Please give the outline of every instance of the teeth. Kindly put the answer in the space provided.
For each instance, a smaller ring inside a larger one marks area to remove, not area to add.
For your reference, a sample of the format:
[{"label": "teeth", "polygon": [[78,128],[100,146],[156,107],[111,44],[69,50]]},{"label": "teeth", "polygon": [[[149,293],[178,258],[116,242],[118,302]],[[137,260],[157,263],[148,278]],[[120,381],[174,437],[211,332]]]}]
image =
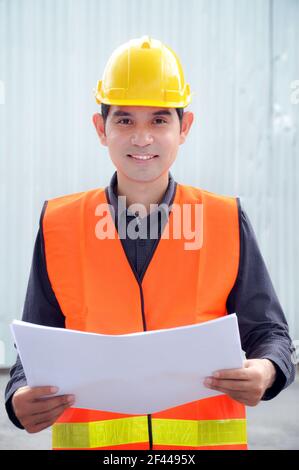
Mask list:
[{"label": "teeth", "polygon": [[151,159],[155,157],[154,155],[129,155],[133,158],[141,160],[147,160]]}]

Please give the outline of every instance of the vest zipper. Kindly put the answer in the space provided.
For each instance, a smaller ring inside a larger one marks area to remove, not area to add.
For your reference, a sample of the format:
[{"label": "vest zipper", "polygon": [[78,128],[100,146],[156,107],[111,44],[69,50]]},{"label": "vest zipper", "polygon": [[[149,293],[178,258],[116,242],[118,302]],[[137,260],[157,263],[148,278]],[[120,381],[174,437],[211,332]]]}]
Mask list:
[{"label": "vest zipper", "polygon": [[[153,246],[152,251],[148,259],[148,261],[144,266],[139,280],[137,272],[136,273],[135,269],[133,265],[133,270],[137,281],[139,285],[141,298],[142,315],[144,331],[147,331],[145,316],[144,307],[144,299],[143,295],[142,284],[141,284],[146,271],[153,257],[155,251],[157,247],[160,240],[160,237],[158,237]],[[153,444],[152,423],[152,418],[151,414],[148,415],[148,421],[149,443],[149,450],[153,450]]]},{"label": "vest zipper", "polygon": [[[150,255],[148,261],[144,266],[140,278],[139,277],[137,272],[134,266],[131,262],[122,243],[121,239],[120,239],[123,250],[130,266],[138,284],[140,291],[141,303],[142,315],[143,327],[144,331],[147,331],[145,316],[144,307],[144,300],[142,286],[142,281],[146,271],[152,259],[161,237],[161,233],[159,233],[159,237],[156,240],[154,244]],[[153,446],[152,423],[152,419],[151,414],[147,414],[148,422],[149,446],[149,450],[153,450]],[[177,184],[175,184],[174,193],[172,197],[171,201],[169,205],[171,207],[174,200],[177,188]],[[105,189],[106,197],[107,201],[111,204],[109,197],[109,194],[107,188]],[[138,213],[137,219],[138,227],[140,224],[140,220]],[[118,220],[116,229],[118,233]]]},{"label": "vest zipper", "polygon": [[[144,308],[144,299],[142,287],[142,280],[146,271],[146,270],[150,263],[152,259],[154,253],[157,247],[160,240],[160,238],[157,238],[154,245],[153,246],[152,251],[149,258],[147,263],[145,264],[142,272],[140,278],[139,277],[137,271],[136,271],[134,266],[131,262],[126,253],[124,249],[124,251],[127,259],[135,277],[138,284],[140,290],[141,304],[142,315],[143,327],[144,331],[147,331],[147,329]],[[149,445],[149,450],[153,450],[153,446],[152,423],[152,419],[151,414],[147,414],[148,419],[148,423]]]},{"label": "vest zipper", "polygon": [[[142,315],[143,325],[144,331],[147,331],[145,316],[144,307],[144,300],[142,288],[141,283],[141,281],[140,281],[136,278],[138,282],[140,290],[141,299]],[[153,450],[153,444],[152,425],[152,419],[151,414],[149,414],[147,415],[148,419],[148,423],[149,443],[149,450]]]},{"label": "vest zipper", "polygon": [[[144,307],[144,299],[143,294],[142,287],[141,283],[146,270],[151,260],[156,247],[159,241],[159,237],[155,244],[149,260],[145,265],[140,278],[139,277],[137,272],[135,269],[134,265],[133,265],[128,257],[123,245],[122,246],[127,259],[130,266],[137,282],[139,287],[140,292],[142,317],[143,327],[144,331],[147,331],[145,316]],[[148,419],[148,423],[149,445],[149,450],[153,450],[153,442],[152,429],[151,414],[147,414]]]},{"label": "vest zipper", "polygon": [[[139,287],[140,292],[141,304],[142,315],[143,327],[144,331],[147,331],[147,329],[144,308],[144,300],[142,286],[142,280],[147,269],[152,259],[154,253],[157,247],[161,237],[158,237],[155,242],[153,246],[152,251],[149,257],[148,261],[144,266],[140,278],[139,277],[137,272],[134,266],[131,262],[124,248],[123,243],[122,246],[125,254],[129,264],[135,277]],[[149,445],[149,450],[153,450],[153,446],[152,423],[152,419],[151,414],[148,414],[148,423]],[[138,227],[140,224],[140,219],[137,215],[137,219]]]}]

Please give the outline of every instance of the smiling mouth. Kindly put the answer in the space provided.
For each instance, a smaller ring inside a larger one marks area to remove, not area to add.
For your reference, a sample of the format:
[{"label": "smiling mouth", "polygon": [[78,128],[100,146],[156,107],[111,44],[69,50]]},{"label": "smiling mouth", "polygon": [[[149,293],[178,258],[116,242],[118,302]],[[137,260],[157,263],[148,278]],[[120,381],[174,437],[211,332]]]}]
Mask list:
[{"label": "smiling mouth", "polygon": [[127,156],[137,161],[142,161],[142,162],[151,160],[159,156],[157,155],[137,155],[127,154]]}]

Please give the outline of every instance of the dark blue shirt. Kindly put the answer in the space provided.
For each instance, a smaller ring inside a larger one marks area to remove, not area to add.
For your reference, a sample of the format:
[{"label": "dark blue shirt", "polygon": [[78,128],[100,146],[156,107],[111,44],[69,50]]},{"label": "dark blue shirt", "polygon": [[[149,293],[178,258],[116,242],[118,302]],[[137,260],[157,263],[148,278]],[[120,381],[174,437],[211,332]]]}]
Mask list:
[{"label": "dark blue shirt", "polygon": [[[289,334],[287,322],[273,286],[263,258],[260,252],[254,232],[247,215],[241,208],[238,198],[238,207],[240,234],[240,254],[239,269],[236,281],[227,299],[227,313],[236,313],[238,319],[242,348],[245,352],[247,359],[254,358],[267,358],[273,362],[277,373],[275,382],[266,392],[262,399],[267,400],[274,398],[281,391],[293,382],[295,375],[295,367],[291,360],[292,344]],[[41,215],[40,224],[35,243],[32,263],[22,317],[24,321],[47,326],[65,328],[65,318],[61,310],[49,280],[46,266],[43,235],[41,225],[45,204]],[[121,240],[125,252],[129,262],[136,276],[142,280],[158,240],[149,237],[133,240],[128,237]],[[14,392],[19,388],[26,385],[26,379],[19,355],[10,372],[10,379],[7,385],[5,393],[6,409],[9,417],[16,426],[23,428],[14,413],[11,402]],[[108,201],[113,205],[115,216],[118,212],[117,187],[117,172],[114,172],[109,186],[105,188]],[[174,199],[177,184],[169,172],[169,181],[167,189],[160,204],[170,207]],[[124,215],[126,225],[137,217],[139,229],[150,215],[142,219],[138,213],[132,214],[126,209]],[[168,216],[168,210],[164,210],[158,220],[158,238],[160,236]],[[115,223],[117,228],[119,221],[116,216]]]}]

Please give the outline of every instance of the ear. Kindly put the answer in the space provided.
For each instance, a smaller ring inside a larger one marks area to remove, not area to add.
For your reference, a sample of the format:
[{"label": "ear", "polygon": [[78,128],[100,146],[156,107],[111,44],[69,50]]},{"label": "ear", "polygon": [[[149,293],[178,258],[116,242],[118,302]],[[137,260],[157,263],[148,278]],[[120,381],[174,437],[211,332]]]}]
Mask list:
[{"label": "ear", "polygon": [[180,144],[184,143],[191,127],[194,119],[194,113],[187,111],[188,112],[184,112],[182,122],[182,129],[180,135],[179,144]]},{"label": "ear", "polygon": [[102,115],[99,113],[95,113],[92,118],[93,122],[94,125],[101,142],[103,145],[107,146],[107,138],[105,132],[104,125],[104,121]]}]

